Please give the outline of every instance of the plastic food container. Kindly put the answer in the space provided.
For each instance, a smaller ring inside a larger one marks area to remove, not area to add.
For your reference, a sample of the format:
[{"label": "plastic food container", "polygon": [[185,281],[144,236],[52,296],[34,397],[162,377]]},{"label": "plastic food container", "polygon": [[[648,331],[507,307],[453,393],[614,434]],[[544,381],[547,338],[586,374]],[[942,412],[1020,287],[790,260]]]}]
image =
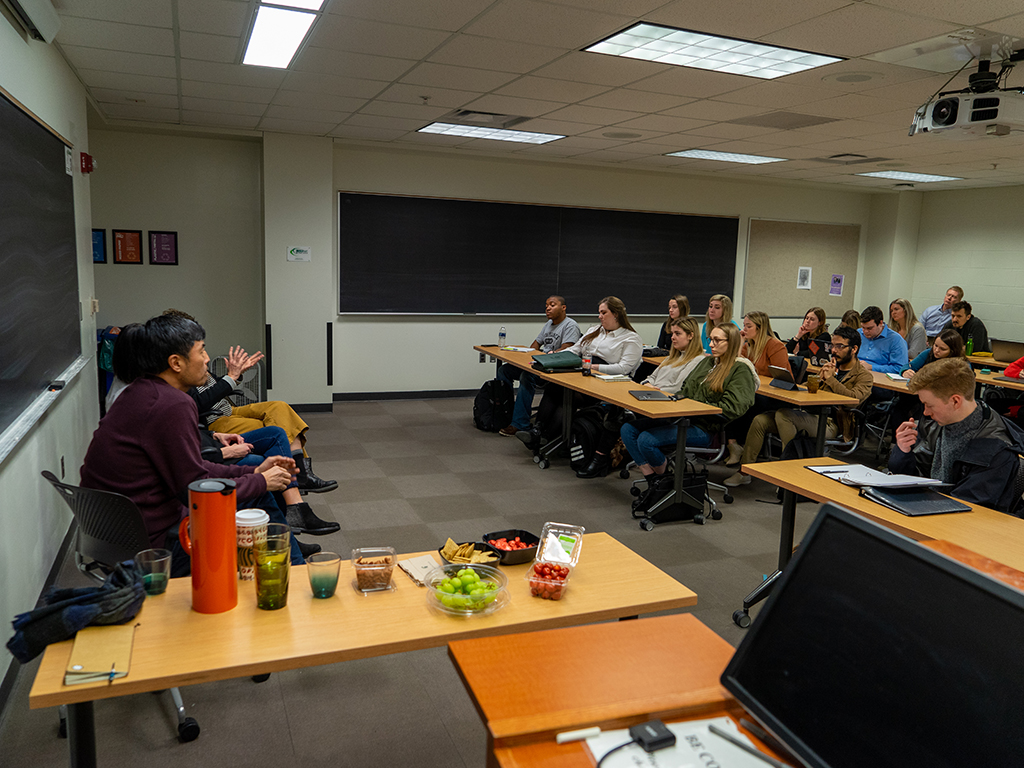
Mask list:
[{"label": "plastic food container", "polygon": [[485,543],[504,538],[513,541],[517,536],[523,542],[532,546],[522,549],[509,551],[494,547],[492,548],[500,555],[500,564],[505,565],[516,565],[530,562],[536,555],[539,537],[527,531],[519,529],[509,529],[485,534],[482,538]]},{"label": "plastic food container", "polygon": [[[537,554],[525,577],[530,586],[532,596],[544,599],[557,600],[562,598],[581,552],[583,535],[585,531],[583,527],[559,523],[549,522],[543,526]],[[552,552],[550,547],[558,547],[558,552]]]},{"label": "plastic food container", "polygon": [[[527,578],[532,596],[552,600],[560,600],[566,589],[572,573],[572,566],[541,563],[536,561],[530,568]],[[540,570],[546,567],[553,569],[557,568],[562,569],[562,576],[548,575]]]},{"label": "plastic food container", "polygon": [[493,566],[500,563],[502,551],[484,542],[456,542],[460,546],[469,543],[474,544],[474,550],[478,552],[487,552],[493,554],[495,558],[492,563],[463,563],[453,562],[447,559],[442,552],[444,547],[437,548],[438,553],[444,563],[448,563],[462,567],[481,565],[486,565]]},{"label": "plastic food container", "polygon": [[[447,615],[468,617],[488,615],[500,609],[511,601],[507,589],[508,581],[507,576],[496,567],[476,564],[448,564],[439,567],[430,573],[426,579],[426,588],[428,604],[431,608]],[[452,580],[458,578],[461,583],[465,579],[458,577],[459,571],[473,571],[475,584],[483,585],[482,591],[475,594],[464,594],[461,587],[452,586]]]},{"label": "plastic food container", "polygon": [[393,570],[396,563],[396,554],[393,547],[370,547],[353,549],[351,558],[356,577],[354,585],[357,590],[364,593],[384,591],[394,589],[391,582]]}]

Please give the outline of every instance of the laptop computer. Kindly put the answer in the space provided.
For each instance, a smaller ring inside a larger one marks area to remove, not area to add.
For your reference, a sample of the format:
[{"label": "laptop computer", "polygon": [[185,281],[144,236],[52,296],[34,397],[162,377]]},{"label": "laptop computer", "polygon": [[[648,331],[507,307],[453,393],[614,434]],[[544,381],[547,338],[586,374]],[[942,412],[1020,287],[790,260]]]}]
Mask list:
[{"label": "laptop computer", "polygon": [[832,359],[832,345],[831,341],[823,341],[811,340],[808,345],[808,349],[811,353],[809,357],[809,364],[820,367]]},{"label": "laptop computer", "polygon": [[640,401],[671,401],[678,400],[676,396],[667,394],[659,390],[632,390],[628,393]]},{"label": "laptop computer", "polygon": [[993,359],[1000,362],[1010,363],[1014,362],[1024,356],[1024,342],[1018,342],[998,340],[993,338],[991,342]]}]

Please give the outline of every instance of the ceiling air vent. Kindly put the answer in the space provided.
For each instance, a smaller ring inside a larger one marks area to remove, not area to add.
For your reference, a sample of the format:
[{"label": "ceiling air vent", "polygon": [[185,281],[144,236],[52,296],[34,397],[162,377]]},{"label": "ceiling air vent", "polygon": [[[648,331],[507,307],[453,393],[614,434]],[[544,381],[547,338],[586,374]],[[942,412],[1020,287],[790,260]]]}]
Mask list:
[{"label": "ceiling air vent", "polygon": [[783,111],[773,112],[730,120],[725,122],[741,125],[772,128],[780,130],[790,130],[835,122],[838,119]]},{"label": "ceiling air vent", "polygon": [[826,157],[818,158],[809,158],[811,161],[831,164],[844,165],[852,165],[868,163],[880,163],[889,160],[889,158],[877,157],[868,157],[863,155],[851,153],[843,153]]},{"label": "ceiling air vent", "polygon": [[459,109],[437,118],[437,122],[480,127],[506,129],[527,121],[528,117],[482,112]]}]

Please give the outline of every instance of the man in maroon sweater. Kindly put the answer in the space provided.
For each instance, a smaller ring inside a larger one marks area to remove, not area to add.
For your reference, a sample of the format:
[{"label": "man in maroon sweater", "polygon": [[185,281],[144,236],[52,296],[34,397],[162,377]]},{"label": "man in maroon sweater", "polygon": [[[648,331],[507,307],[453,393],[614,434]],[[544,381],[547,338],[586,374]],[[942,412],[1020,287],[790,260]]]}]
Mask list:
[{"label": "man in maroon sweater", "polygon": [[[205,332],[200,325],[182,318],[161,316],[123,329],[119,343],[127,344],[132,370],[126,374],[132,381],[98,425],[81,469],[81,486],[120,493],[132,499],[140,509],[152,546],[173,551],[172,576],[188,575],[190,562],[177,540],[177,526],[187,512],[187,487],[193,481],[209,477],[234,479],[239,506],[265,508],[273,522],[287,523],[270,493],[285,489],[296,471],[293,459],[281,456],[270,457],[257,467],[216,464],[202,460],[197,430],[198,414],[194,400],[186,394],[189,388],[205,382],[209,358],[205,350]],[[293,536],[292,561],[298,565],[304,561]]]}]

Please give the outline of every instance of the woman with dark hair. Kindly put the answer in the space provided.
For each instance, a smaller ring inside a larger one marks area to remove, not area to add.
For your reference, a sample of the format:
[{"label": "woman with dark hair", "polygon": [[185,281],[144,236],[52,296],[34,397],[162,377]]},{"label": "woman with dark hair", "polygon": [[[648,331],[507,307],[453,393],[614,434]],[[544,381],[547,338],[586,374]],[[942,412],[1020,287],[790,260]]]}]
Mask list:
[{"label": "woman with dark hair", "polygon": [[950,358],[966,358],[964,344],[962,338],[958,332],[952,329],[947,329],[939,334],[931,346],[918,354],[910,363],[908,368],[901,373],[906,378],[911,378],[926,365],[939,359]]},{"label": "woman with dark hair", "polygon": [[859,330],[861,326],[861,318],[859,312],[852,309],[845,312],[842,316],[839,328],[840,327],[848,327],[854,330]]},{"label": "woman with dark hair", "polygon": [[[751,368],[740,359],[740,335],[735,325],[725,324],[711,329],[709,339],[713,353],[702,358],[687,378],[678,394],[682,398],[687,398],[719,407],[726,421],[732,421],[745,413],[753,405],[756,379]],[[672,420],[643,418],[622,425],[621,438],[651,488],[667,467],[667,460],[661,449],[664,445],[675,444],[677,429]],[[709,446],[716,431],[716,425],[696,417],[687,429],[687,444],[697,447]]]},{"label": "woman with dark hair", "polygon": [[831,342],[831,337],[828,330],[825,311],[820,307],[811,307],[805,314],[803,322],[793,337],[785,345],[788,353],[806,358],[819,357],[816,351],[810,348],[813,341],[819,345],[823,342]]}]

